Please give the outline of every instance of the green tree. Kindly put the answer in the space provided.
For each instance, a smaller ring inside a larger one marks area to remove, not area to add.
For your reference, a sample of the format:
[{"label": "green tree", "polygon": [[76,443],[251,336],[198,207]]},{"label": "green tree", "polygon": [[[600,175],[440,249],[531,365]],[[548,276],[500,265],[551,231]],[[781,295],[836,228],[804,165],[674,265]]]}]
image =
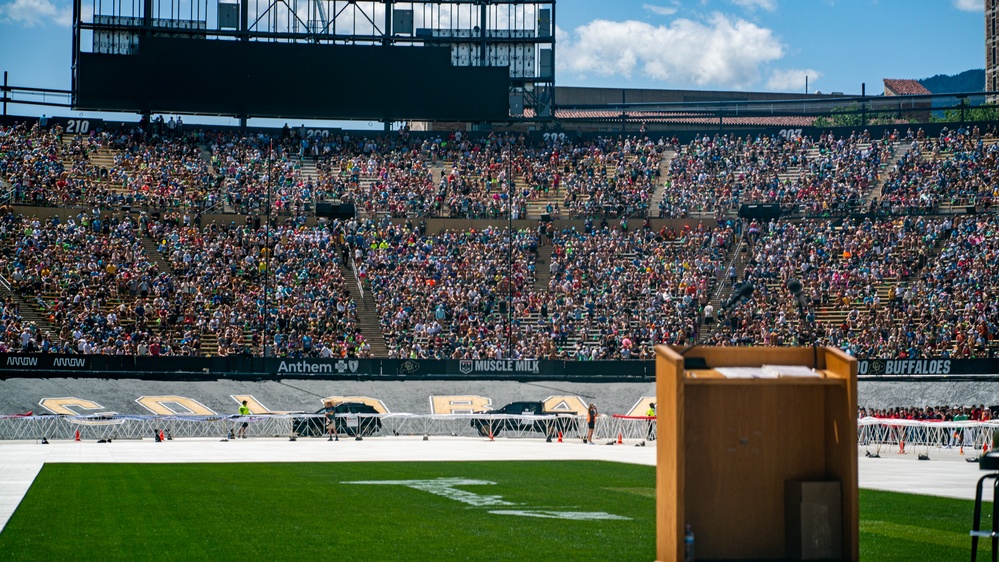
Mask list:
[{"label": "green tree", "polygon": [[961,107],[943,110],[943,117],[934,116],[930,118],[932,122],[962,122],[962,108],[963,110],[963,121],[975,122],[980,121],[999,121],[999,105],[992,103],[979,106],[970,106],[967,99],[961,99]]}]

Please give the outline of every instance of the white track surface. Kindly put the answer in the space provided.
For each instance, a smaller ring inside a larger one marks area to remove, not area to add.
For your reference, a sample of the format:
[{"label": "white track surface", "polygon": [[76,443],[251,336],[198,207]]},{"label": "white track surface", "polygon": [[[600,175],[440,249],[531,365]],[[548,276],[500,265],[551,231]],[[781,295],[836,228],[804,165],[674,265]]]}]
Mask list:
[{"label": "white track surface", "polygon": [[[45,446],[32,441],[0,441],[0,531],[4,527],[44,463],[207,463],[286,462],[557,460],[600,460],[633,464],[655,465],[656,446],[636,447],[634,441],[608,447],[605,440],[599,440],[597,445],[586,445],[580,442],[548,443],[541,439],[524,438],[487,440],[479,438],[431,437],[428,442],[419,437],[376,437],[358,441],[348,438],[335,442],[312,438],[291,442],[286,439],[258,438],[221,442],[217,439],[181,439],[159,443],[149,440],[120,440],[106,445],[91,441],[75,442],[57,441]],[[867,459],[861,447],[859,455],[859,484],[864,488],[968,499],[973,499],[975,484],[981,475],[977,464],[964,462],[964,458],[921,462],[911,457]]]}]

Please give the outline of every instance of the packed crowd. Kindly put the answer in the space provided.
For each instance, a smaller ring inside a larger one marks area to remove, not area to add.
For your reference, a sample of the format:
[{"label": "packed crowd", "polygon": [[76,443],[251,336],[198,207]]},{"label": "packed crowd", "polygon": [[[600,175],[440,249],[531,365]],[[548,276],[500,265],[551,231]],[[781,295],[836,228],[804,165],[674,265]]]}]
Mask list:
[{"label": "packed crowd", "polygon": [[221,212],[262,213],[269,210],[280,215],[314,214],[319,202],[352,203],[369,215],[386,214],[396,217],[449,216],[467,218],[526,217],[528,201],[547,201],[550,214],[563,217],[645,215],[660,178],[660,162],[667,145],[641,137],[602,137],[572,140],[564,135],[550,135],[541,139],[520,134],[494,133],[475,139],[458,132],[445,136],[414,138],[406,131],[384,136],[306,136],[304,128],[272,135],[155,127],[94,131],[85,136],[64,135],[60,128],[21,125],[0,128],[0,181],[9,187],[14,202],[41,205],[117,208],[182,209],[197,213]]},{"label": "packed crowd", "polygon": [[357,325],[356,309],[339,266],[345,256],[341,253],[343,231],[335,226],[305,227],[288,220],[278,225],[235,224],[225,225],[209,224],[203,229],[172,221],[151,221],[147,227],[148,235],[159,241],[159,250],[170,262],[181,297],[185,322],[199,331],[217,334],[218,354],[249,353],[267,347],[273,355],[295,357],[366,357],[370,355],[370,344],[364,340]]},{"label": "packed crowd", "polygon": [[945,132],[938,137],[928,138],[918,132],[914,136],[910,131],[906,141],[910,144],[885,179],[880,200],[875,208],[882,212],[912,212],[933,213],[939,211],[942,205],[979,207],[984,210],[990,209],[996,195],[997,167],[999,163],[999,148],[990,133],[983,136],[978,130],[968,131],[961,129],[951,132]]},{"label": "packed crowd", "polygon": [[[157,221],[142,213],[138,220],[84,212],[67,220],[24,217],[8,211],[0,222],[0,237],[3,241],[0,273],[12,292],[43,313],[51,331],[22,322],[19,304],[13,298],[5,300],[1,318],[6,327],[0,348],[11,350],[114,355],[221,355],[262,352],[291,357],[369,357],[370,347],[356,325],[355,306],[337,263],[342,258],[343,231],[325,226],[308,228],[291,221],[270,227],[257,224],[196,227],[172,213]],[[157,241],[157,251],[170,266],[161,269],[142,247],[142,235]],[[203,349],[202,340],[209,334],[218,347]]]},{"label": "packed crowd", "polygon": [[513,350],[509,349],[510,312],[508,308],[511,298],[515,309],[534,281],[534,256],[539,241],[532,231],[515,231],[490,227],[482,230],[448,231],[433,236],[422,236],[415,228],[398,225],[390,225],[383,228],[360,228],[354,233],[355,245],[360,249],[359,272],[369,281],[380,316],[383,332],[393,357],[471,358],[502,358],[535,353],[535,341],[517,341]]},{"label": "packed crowd", "polygon": [[930,421],[990,421],[995,418],[992,409],[988,408],[983,404],[978,405],[964,406],[939,405],[933,406],[929,405],[922,407],[915,406],[882,408],[873,408],[861,407],[858,411],[858,418],[899,419]]},{"label": "packed crowd", "polygon": [[996,304],[996,289],[999,280],[999,222],[995,214],[957,217],[952,221],[940,221],[949,234],[941,243],[937,254],[915,274],[904,290],[897,291],[889,306],[899,328],[898,338],[903,342],[899,351],[902,357],[942,357],[965,358],[991,356],[994,352],[991,345],[999,335],[999,308]]},{"label": "packed crowd", "polygon": [[[40,331],[37,326],[26,330],[19,342],[21,350],[89,354],[134,355],[144,349],[151,354],[195,354],[198,344],[196,334],[187,333],[176,339],[164,339],[165,327],[172,318],[169,302],[173,289],[171,279],[150,262],[137,237],[136,225],[130,219],[84,212],[63,222],[57,217],[44,221],[7,212],[0,223],[0,232],[4,245],[0,269],[11,290],[44,311],[54,331]],[[148,313],[139,316],[134,311],[147,309]]]},{"label": "packed crowd", "polygon": [[[575,360],[651,358],[652,345],[662,343],[683,345],[694,341],[700,320],[699,313],[711,300],[711,291],[722,274],[726,253],[735,239],[732,224],[723,224],[712,227],[700,224],[677,231],[664,228],[658,232],[645,228],[630,231],[616,228],[585,229],[582,233],[572,229],[562,230],[555,238],[551,268],[552,274],[548,292],[537,297],[543,304],[546,300],[553,311],[552,326],[562,324],[576,329],[577,341]],[[562,319],[574,319],[573,324]]]},{"label": "packed crowd", "polygon": [[[544,224],[513,232],[494,227],[427,234],[425,224],[366,219],[307,226],[290,217],[267,225],[252,217],[237,222],[199,226],[180,213],[132,218],[84,211],[67,219],[26,217],[7,211],[0,224],[3,278],[23,300],[4,305],[8,349],[117,354],[145,353],[178,354],[272,353],[283,356],[367,357],[372,353],[366,337],[383,337],[393,358],[556,358],[582,360],[648,358],[653,344],[788,345],[813,342],[835,346],[861,358],[993,357],[999,328],[996,288],[999,284],[999,219],[995,215],[811,221],[687,226],[678,230],[586,221],[581,229]],[[372,293],[382,334],[363,334],[347,279],[355,279],[353,271]],[[52,327],[48,335],[31,331],[22,343],[18,308],[26,302],[43,311]],[[142,235],[155,242],[157,257],[143,250]],[[543,246],[550,247],[551,261],[536,263]],[[744,256],[733,263],[734,247]],[[714,304],[719,282],[722,302]],[[745,301],[726,302],[733,294]]]},{"label": "packed crowd", "polygon": [[[873,211],[937,212],[944,203],[991,209],[998,149],[987,132],[956,130],[928,140],[921,131],[873,139],[865,132],[843,138],[703,136],[684,146],[637,136],[574,138],[554,134],[539,138],[509,133],[410,137],[408,132],[373,137],[317,136],[286,130],[272,136],[167,129],[102,131],[65,139],[58,128],[0,127],[0,177],[16,202],[82,207],[67,219],[40,219],[5,211],[0,224],[4,244],[0,272],[15,295],[0,306],[0,350],[125,354],[205,354],[269,353],[298,357],[368,357],[372,350],[365,336],[384,339],[391,357],[469,359],[489,358],[648,359],[654,343],[738,345],[828,344],[860,357],[994,357],[999,326],[995,287],[999,286],[999,220],[994,214],[742,222],[718,214],[750,201],[794,204],[814,215],[857,206],[867,198],[896,142],[908,147],[888,173]],[[428,233],[422,217],[521,218],[539,200],[555,218],[584,217],[583,225],[559,227],[550,222],[513,232],[499,226]],[[708,209],[715,220],[678,229],[637,227],[620,218],[643,213],[661,182],[669,182],[658,214],[673,218]],[[363,334],[348,283],[353,268],[374,299],[382,334]],[[305,224],[319,201],[353,202],[376,218]],[[202,212],[224,209],[248,215],[235,222],[202,224]],[[25,303],[44,312],[51,329],[25,322],[20,313]],[[658,172],[668,151],[677,152],[665,180]],[[117,205],[143,208],[142,214],[100,211]],[[142,237],[155,241],[156,256],[144,251]],[[544,246],[551,248],[551,261],[537,262]],[[260,224],[269,207],[277,217],[269,224]]]},{"label": "packed crowd", "polygon": [[[999,333],[999,310],[994,305],[999,247],[994,240],[999,223],[995,215],[934,218],[915,216],[876,220],[846,221],[839,227],[830,222],[774,223],[762,226],[759,234],[748,233],[748,244],[753,256],[747,263],[743,281],[754,284],[753,297],[735,307],[733,313],[711,337],[720,345],[746,344],[787,345],[811,341],[839,347],[858,357],[924,358],[931,357],[954,358],[989,357],[996,353],[994,344]],[[796,296],[790,288],[792,280],[802,287]]]},{"label": "packed crowd", "polygon": [[[381,327],[393,357],[452,359],[510,358],[555,358],[580,360],[650,358],[652,343],[691,343],[697,330],[699,309],[710,300],[710,291],[723,268],[724,256],[735,238],[732,225],[654,231],[646,226],[628,231],[626,226],[593,225],[589,220],[584,229],[555,230],[551,224],[539,224],[538,230],[509,231],[495,228],[426,235],[418,227],[351,221],[347,238],[355,243],[358,269],[370,284],[381,318]],[[541,245],[550,245],[552,258],[546,265],[549,284],[539,283],[536,261]]]},{"label": "packed crowd", "polygon": [[[931,250],[943,233],[949,231],[950,221],[905,217],[896,219],[874,220],[814,221],[759,223],[751,222],[746,230],[747,258],[742,283],[753,283],[754,292],[749,303],[736,309],[736,313],[713,336],[715,342],[741,344],[760,342],[766,345],[789,345],[821,338],[829,344],[843,347],[856,354],[886,355],[898,352],[902,342],[889,302],[882,302],[882,286],[893,292],[900,281],[920,270],[929,260]],[[833,323],[815,317],[818,310],[838,310],[842,312]],[[788,287],[792,279],[800,285],[801,291],[794,295]]]},{"label": "packed crowd", "polygon": [[813,139],[809,137],[761,136],[743,138],[737,135],[720,135],[699,137],[683,147],[680,153],[671,161],[667,186],[658,210],[659,217],[686,217],[695,212],[711,214],[735,212],[740,204],[765,203],[797,207],[809,215],[818,215],[858,208],[877,180],[882,162],[894,149],[893,138],[873,139],[865,132],[838,139],[831,133]]}]

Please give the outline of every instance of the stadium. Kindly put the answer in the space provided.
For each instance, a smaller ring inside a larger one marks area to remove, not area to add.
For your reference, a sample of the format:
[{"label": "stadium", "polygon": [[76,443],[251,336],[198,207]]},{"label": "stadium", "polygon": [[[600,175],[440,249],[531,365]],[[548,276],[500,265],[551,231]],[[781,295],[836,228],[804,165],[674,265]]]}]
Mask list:
[{"label": "stadium", "polygon": [[[934,94],[914,81],[885,79],[885,94],[861,95],[562,86],[556,79],[556,2],[511,0],[416,2],[73,1],[71,89],[3,85],[0,148],[0,561],[71,557],[213,559],[343,556],[360,560],[625,560],[742,559],[948,560],[996,554],[998,518],[981,490],[999,412],[999,240],[996,207],[999,155],[994,46],[982,91]],[[260,79],[259,68],[280,68],[311,83]],[[809,485],[834,483],[836,494],[808,496]]]}]

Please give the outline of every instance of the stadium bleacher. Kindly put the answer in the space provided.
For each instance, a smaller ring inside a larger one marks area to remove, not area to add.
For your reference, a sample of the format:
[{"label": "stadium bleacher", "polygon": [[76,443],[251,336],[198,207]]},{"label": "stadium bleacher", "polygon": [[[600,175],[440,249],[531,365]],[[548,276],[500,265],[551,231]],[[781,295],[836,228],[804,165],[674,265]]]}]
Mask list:
[{"label": "stadium bleacher", "polygon": [[[16,125],[0,128],[0,182],[3,186],[2,251],[3,351],[98,354],[255,355],[461,359],[532,358],[577,360],[650,358],[652,344],[783,345],[817,343],[837,346],[861,358],[993,357],[997,347],[995,215],[991,213],[999,145],[991,132],[947,131],[932,139],[918,133],[790,135],[699,135],[689,143],[631,135],[533,137],[515,133],[341,136],[297,140],[295,133],[251,134],[188,129],[165,136],[127,128],[67,136],[59,127]],[[771,223],[736,218],[741,204],[778,203],[787,216]],[[357,219],[316,217],[319,203],[354,203]],[[747,282],[755,288],[745,302],[729,302],[729,296]],[[801,283],[800,295],[789,290],[790,279]]]}]

